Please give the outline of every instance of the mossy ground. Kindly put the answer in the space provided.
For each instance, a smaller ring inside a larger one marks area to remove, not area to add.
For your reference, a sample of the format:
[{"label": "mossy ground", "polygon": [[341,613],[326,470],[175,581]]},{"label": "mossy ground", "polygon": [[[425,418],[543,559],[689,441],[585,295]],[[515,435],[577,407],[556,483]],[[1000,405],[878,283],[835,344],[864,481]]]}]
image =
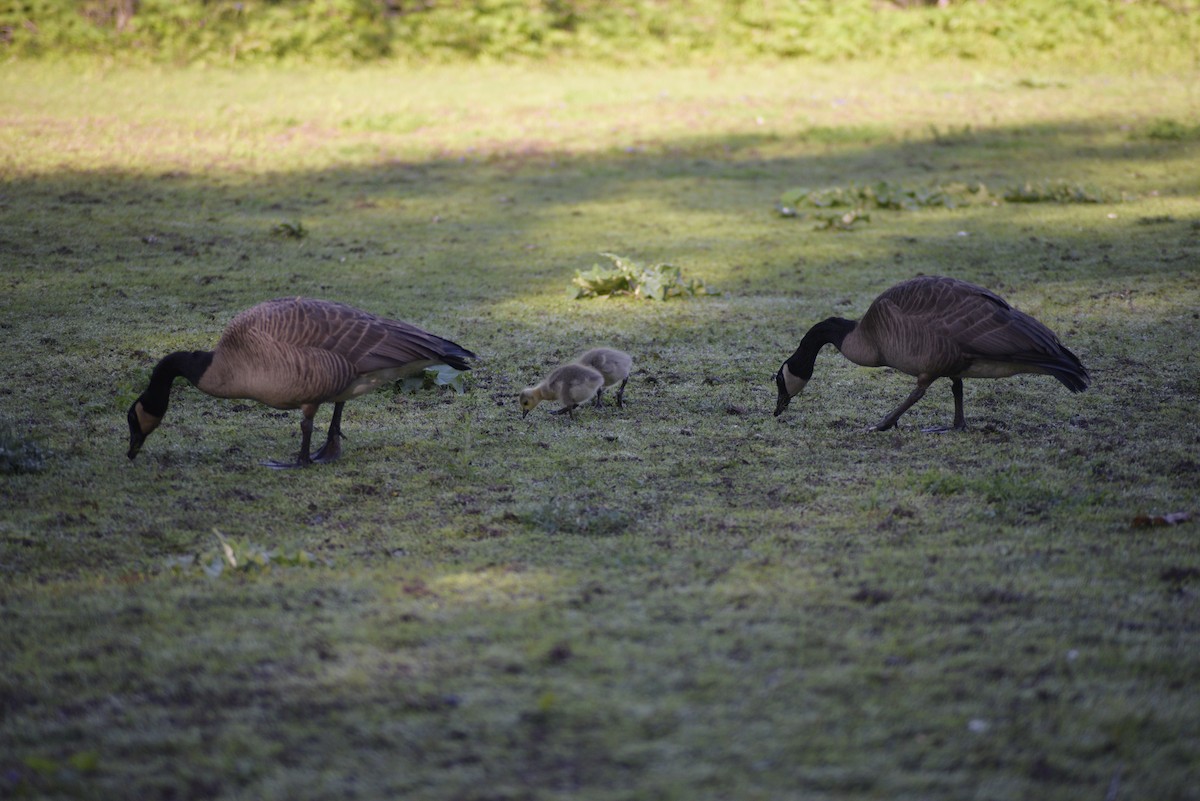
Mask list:
[{"label": "mossy ground", "polygon": [[[423,71],[67,71],[11,64],[1,137],[0,424],[42,462],[0,477],[0,785],[8,795],[133,798],[1100,798],[1198,798],[1197,524],[1133,529],[1135,516],[1197,509],[1200,294],[1200,104],[1193,75],[1009,74],[951,64],[904,73],[878,67],[751,66],[728,69],[449,68]],[[263,298],[295,293],[337,299],[420,324],[481,354],[467,393],[376,394],[346,406],[344,459],[322,468],[276,473],[258,462],[295,452],[299,414],[210,398],[180,384],[165,423],[128,462],[124,411],[166,351],[211,347],[231,315]],[[1092,371],[1093,387],[1077,397],[1047,377],[967,382],[968,432],[925,436],[919,427],[951,420],[949,385],[936,385],[893,432],[864,432],[911,390],[911,378],[821,355],[813,382],[777,420],[771,375],[813,321],[860,314],[881,289],[920,272],[953,275],[987,285],[1054,328]],[[872,210],[870,222],[837,232],[776,213],[776,199],[795,187],[878,183],[985,185],[989,195],[958,209]],[[625,409],[582,410],[575,422],[538,411],[521,420],[515,394],[562,360],[598,343],[624,348],[636,358]],[[573,300],[570,280],[603,251],[679,266],[724,294],[682,301]],[[214,528],[233,543],[314,556],[315,564],[207,575],[179,558],[220,556]],[[1111,202],[1016,204],[995,199],[1005,187],[1048,181],[1099,189]]]}]

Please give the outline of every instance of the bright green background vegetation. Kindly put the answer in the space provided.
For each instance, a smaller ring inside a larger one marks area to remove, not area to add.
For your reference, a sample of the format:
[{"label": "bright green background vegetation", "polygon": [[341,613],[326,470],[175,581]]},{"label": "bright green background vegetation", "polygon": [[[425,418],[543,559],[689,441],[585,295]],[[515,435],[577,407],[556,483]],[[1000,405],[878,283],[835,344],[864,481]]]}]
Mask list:
[{"label": "bright green background vegetation", "polygon": [[[1196,522],[1134,528],[1137,517],[1199,510],[1200,102],[1192,57],[1164,44],[1093,41],[1088,65],[1056,55],[1016,64],[975,28],[938,45],[989,55],[972,61],[839,60],[734,58],[622,67],[596,59],[500,64],[460,60],[421,68],[389,61],[347,69],[309,65],[182,68],[134,61],[210,61],[231,39],[137,55],[111,31],[100,59],[28,58],[35,42],[10,40],[0,129],[0,795],[52,798],[839,799],[1198,798],[1194,767],[1200,759]],[[166,351],[211,347],[231,315],[263,298],[295,293],[338,299],[422,325],[480,353],[465,390],[385,391],[347,405],[344,459],[324,467],[280,473],[258,465],[298,447],[298,413],[209,398],[180,384],[165,424],[128,463],[124,411]],[[1094,386],[1077,397],[1046,377],[967,382],[967,433],[922,436],[920,426],[948,422],[953,407],[944,381],[886,434],[863,431],[911,390],[911,378],[822,354],[811,386],[776,420],[771,375],[816,320],[859,315],[884,287],[919,273],[952,274],[993,288],[1055,329],[1093,372]],[[520,418],[515,394],[582,349],[604,343],[634,354],[626,407]],[[575,274],[609,262],[602,251],[645,265],[669,263],[720,294],[668,300],[576,299]],[[1120,14],[1161,14],[1194,25],[1185,4],[1104,4],[1114,38],[1189,36],[1187,26],[1138,34],[1115,22]],[[864,43],[897,20],[954,20],[938,8],[868,14],[854,3]],[[989,3],[951,6],[962,17],[1071,6]],[[637,33],[622,42],[627,52],[671,55],[674,40]],[[744,4],[742,13],[802,14],[812,5]],[[285,16],[298,6],[245,4]],[[475,6],[440,4],[431,16]]]},{"label": "bright green background vegetation", "polygon": [[1200,21],[1196,0],[992,0],[954,0],[941,8],[932,3],[855,0],[458,0],[410,2],[406,0],[11,0],[0,7],[3,48],[19,58],[89,55],[128,61],[213,64],[322,61],[357,65],[390,58],[419,63],[479,59],[504,61],[578,58],[623,63],[799,58],[839,61],[867,58],[901,59],[907,62],[952,58],[1001,63],[1080,59],[1095,67],[1119,62],[1163,69],[1194,65]]}]

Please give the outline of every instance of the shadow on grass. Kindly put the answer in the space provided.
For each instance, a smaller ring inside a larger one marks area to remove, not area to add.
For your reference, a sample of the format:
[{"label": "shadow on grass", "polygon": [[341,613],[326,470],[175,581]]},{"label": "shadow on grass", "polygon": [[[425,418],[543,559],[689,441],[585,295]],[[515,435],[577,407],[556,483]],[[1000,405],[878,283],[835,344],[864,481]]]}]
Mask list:
[{"label": "shadow on grass", "polygon": [[[3,201],[8,224],[0,248],[18,290],[23,275],[87,274],[99,290],[138,287],[186,302],[218,302],[227,285],[240,283],[240,292],[380,295],[378,284],[389,283],[387,294],[457,303],[521,297],[567,284],[574,269],[590,266],[599,250],[624,248],[662,260],[745,261],[712,265],[724,280],[737,265],[744,292],[767,295],[790,289],[778,270],[797,263],[786,251],[800,254],[806,268],[835,263],[843,286],[855,286],[847,269],[857,262],[888,259],[1020,282],[1045,261],[1047,246],[1030,237],[1052,239],[1055,277],[1116,278],[1152,273],[1186,257],[1196,229],[1166,214],[1153,231],[1116,203],[1066,209],[1056,203],[981,205],[949,212],[873,212],[865,231],[817,234],[809,223],[772,217],[780,194],[800,186],[983,184],[995,199],[1008,187],[1051,180],[1099,188],[1113,196],[1175,198],[1200,194],[1200,179],[1188,166],[1200,156],[1200,142],[1151,140],[1122,130],[1114,120],[932,134],[924,139],[825,144],[821,136],[692,136],[594,155],[521,148],[418,162],[390,161],[253,178],[179,171],[156,175],[67,171],[8,183]],[[1135,259],[1101,257],[1131,239],[1153,239],[1185,250]],[[974,227],[968,242],[946,240],[960,224]]]}]

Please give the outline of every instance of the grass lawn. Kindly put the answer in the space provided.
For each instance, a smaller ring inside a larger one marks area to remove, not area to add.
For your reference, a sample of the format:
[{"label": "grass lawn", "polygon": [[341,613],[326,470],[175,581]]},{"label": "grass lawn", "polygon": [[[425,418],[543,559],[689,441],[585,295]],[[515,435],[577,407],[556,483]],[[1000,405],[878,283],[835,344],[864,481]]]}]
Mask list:
[{"label": "grass lawn", "polygon": [[[815,799],[1200,799],[1200,551],[1197,521],[1136,527],[1160,515],[1200,513],[1200,102],[1196,75],[1057,70],[1029,74],[954,63],[902,71],[879,65],[629,69],[466,67],[342,71],[74,69],[8,64],[0,124],[0,795],[46,798]],[[296,452],[300,413],[211,398],[180,382],[165,422],[130,463],[124,412],[167,351],[211,348],[236,311],[289,293],[330,298],[419,324],[480,354],[465,391],[380,392],[346,405],[344,457],[336,464],[280,473],[259,463]],[[952,275],[988,286],[1053,328],[1092,372],[1092,388],[1075,396],[1047,376],[966,382],[967,432],[927,436],[919,428],[952,419],[949,382],[941,382],[888,433],[865,431],[912,390],[908,375],[857,367],[827,348],[806,391],[775,419],[772,375],[810,325],[829,316],[858,317],[886,286],[921,273]],[[522,420],[515,396],[562,361],[593,345],[619,346],[635,357],[624,408],[582,409],[574,422],[539,408]],[[623,298],[575,300],[572,277],[604,260],[601,252],[678,267],[722,294],[659,303]],[[778,203],[801,187],[855,192],[884,183],[916,208],[868,208],[847,224],[840,209]]]}]

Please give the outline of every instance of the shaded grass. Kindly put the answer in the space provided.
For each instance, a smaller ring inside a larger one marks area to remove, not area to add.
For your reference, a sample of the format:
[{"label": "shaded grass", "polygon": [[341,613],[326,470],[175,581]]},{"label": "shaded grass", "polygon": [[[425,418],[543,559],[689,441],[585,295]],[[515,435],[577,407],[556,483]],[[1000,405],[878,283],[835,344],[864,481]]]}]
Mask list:
[{"label": "shaded grass", "polygon": [[[1009,76],[937,72],[897,75],[858,65],[839,75],[763,71],[566,74],[512,70],[316,73],[122,73],[67,78],[25,67],[0,139],[3,362],[0,423],[43,453],[42,470],[1,476],[0,587],[0,787],[50,797],[831,798],[1102,797],[1114,781],[1129,797],[1195,797],[1195,547],[1192,527],[1130,529],[1135,514],[1196,510],[1198,374],[1193,353],[1200,294],[1196,140],[1161,136],[1163,118],[1193,124],[1184,77],[1069,76],[1035,91]],[[298,416],[177,388],[168,418],[133,464],[126,461],[124,411],[163,352],[210,347],[232,313],[264,297],[294,293],[332,297],[429,327],[481,354],[466,395],[379,393],[347,406],[345,458],[322,469],[280,473],[257,466],[297,448]],[[911,389],[911,379],[823,354],[808,390],[777,421],[770,375],[815,320],[856,315],[887,285],[923,271],[983,282],[1054,328],[1092,370],[1094,386],[1075,397],[1044,377],[966,383],[969,432],[930,438],[917,430],[950,418],[949,386],[936,385],[894,432],[863,432]],[[904,184],[1062,180],[1112,191],[1121,203],[992,205],[872,213],[871,224],[849,233],[820,232],[775,214],[774,202],[790,187],[880,182]],[[592,343],[625,348],[636,358],[624,409],[581,410],[577,423],[536,412],[522,421],[514,398],[522,386]],[[678,264],[724,293],[687,302],[574,301],[570,278],[604,250]],[[171,559],[212,550],[214,527],[236,542],[316,555],[318,564],[211,578],[170,570]],[[272,236],[282,222],[303,224],[305,238]]]}]

